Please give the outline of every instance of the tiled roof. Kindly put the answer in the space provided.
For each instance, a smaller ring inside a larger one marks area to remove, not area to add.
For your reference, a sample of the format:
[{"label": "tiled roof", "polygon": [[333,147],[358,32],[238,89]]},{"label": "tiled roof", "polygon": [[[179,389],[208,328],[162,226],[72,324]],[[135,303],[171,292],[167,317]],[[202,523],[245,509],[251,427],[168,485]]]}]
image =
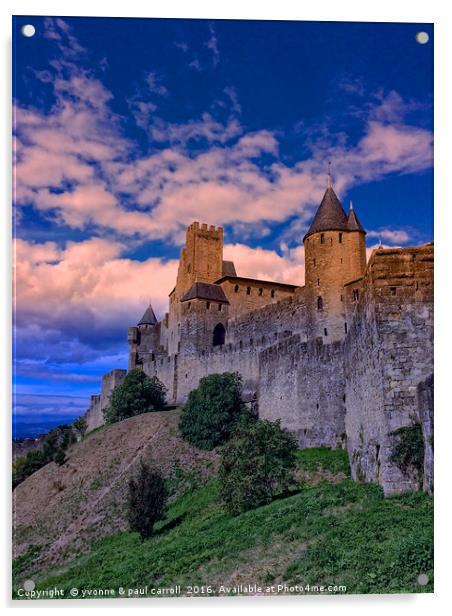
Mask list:
[{"label": "tiled roof", "polygon": [[180,301],[183,302],[195,299],[200,299],[225,303],[230,304],[223,290],[219,285],[209,283],[195,282],[186,294],[182,297]]},{"label": "tiled roof", "polygon": [[329,186],[326,191],[312,223],[304,238],[305,239],[314,233],[325,231],[334,230],[345,231],[349,230],[347,217],[339,200],[331,186]]},{"label": "tiled roof", "polygon": [[236,274],[237,276],[234,263],[231,261],[223,261],[222,264],[222,276],[234,276],[235,278]]},{"label": "tiled roof", "polygon": [[351,231],[360,231],[365,233],[365,231],[358,218],[351,204],[350,203],[350,208],[348,216],[348,230]]},{"label": "tiled roof", "polygon": [[146,324],[151,325],[155,325],[157,322],[157,320],[151,304],[149,304],[149,305],[138,324],[139,325],[144,325]]}]

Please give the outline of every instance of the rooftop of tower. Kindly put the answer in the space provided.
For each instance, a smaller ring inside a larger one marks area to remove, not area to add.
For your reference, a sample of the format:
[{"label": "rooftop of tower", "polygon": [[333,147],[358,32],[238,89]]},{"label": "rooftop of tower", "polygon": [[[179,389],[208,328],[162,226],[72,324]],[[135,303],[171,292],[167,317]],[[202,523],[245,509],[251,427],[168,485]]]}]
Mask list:
[{"label": "rooftop of tower", "polygon": [[151,302],[140,320],[137,325],[155,325],[157,322],[157,320],[151,304]]},{"label": "rooftop of tower", "polygon": [[309,229],[303,239],[303,241],[312,234],[323,231],[337,230],[342,231],[348,231],[349,229],[347,216],[340,202],[331,185],[329,184]]},{"label": "rooftop of tower", "polygon": [[358,231],[365,232],[351,205],[348,217],[329,180],[328,186],[319,207],[309,228],[303,239],[303,241],[311,235],[318,232],[329,231]]},{"label": "rooftop of tower", "polygon": [[364,233],[366,233],[357,216],[354,210],[351,201],[350,203],[350,207],[348,215],[348,229],[351,231],[360,231]]}]

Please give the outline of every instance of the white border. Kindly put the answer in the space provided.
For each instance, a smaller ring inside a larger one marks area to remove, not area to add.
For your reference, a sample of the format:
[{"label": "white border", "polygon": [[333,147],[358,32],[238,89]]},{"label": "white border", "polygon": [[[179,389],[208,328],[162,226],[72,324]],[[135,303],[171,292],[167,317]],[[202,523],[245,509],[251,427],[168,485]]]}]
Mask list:
[{"label": "white border", "polygon": [[[11,304],[10,213],[11,191],[10,183],[11,51],[11,15],[163,17],[250,19],[275,19],[329,21],[435,22],[435,198],[436,290],[435,386],[436,391],[435,480],[436,535],[435,548],[435,595],[388,595],[331,597],[239,598],[218,600],[142,600],[133,602],[113,600],[83,603],[83,611],[87,613],[118,609],[143,609],[166,613],[181,609],[191,612],[203,609],[274,612],[277,608],[292,612],[308,611],[325,612],[346,610],[348,614],[368,613],[380,615],[382,610],[395,609],[401,613],[424,614],[425,609],[438,609],[450,602],[448,595],[448,544],[450,540],[450,505],[452,485],[447,457],[450,445],[452,406],[448,384],[452,377],[450,355],[451,344],[450,291],[445,283],[451,279],[449,242],[452,228],[452,187],[451,172],[452,123],[450,119],[452,107],[450,61],[452,57],[451,16],[450,4],[440,0],[397,2],[386,0],[370,3],[359,0],[323,0],[317,4],[282,0],[275,2],[259,2],[232,0],[222,3],[205,0],[169,0],[159,3],[134,0],[116,4],[99,0],[78,0],[70,3],[52,0],[4,0],[0,7],[0,27],[2,40],[4,76],[0,85],[2,109],[0,116],[2,141],[1,158],[3,173],[3,205],[0,209],[0,225],[2,241],[1,279],[2,341],[10,341]],[[1,545],[10,547],[10,417],[11,371],[10,344],[3,344],[0,359],[0,385],[5,395],[1,406],[5,452],[1,476],[6,497],[1,508],[2,528],[5,534]],[[80,609],[80,602],[30,602],[25,605],[10,601],[10,554],[7,550],[2,559],[1,588],[3,602],[8,608],[17,610]]]}]

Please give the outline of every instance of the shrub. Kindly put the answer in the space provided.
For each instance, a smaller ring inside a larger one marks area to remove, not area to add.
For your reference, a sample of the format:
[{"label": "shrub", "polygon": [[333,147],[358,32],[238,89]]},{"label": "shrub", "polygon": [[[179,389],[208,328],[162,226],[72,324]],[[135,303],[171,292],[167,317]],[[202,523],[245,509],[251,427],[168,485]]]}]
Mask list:
[{"label": "shrub", "polygon": [[403,427],[391,432],[391,435],[398,438],[393,448],[390,458],[391,462],[395,463],[404,474],[414,473],[418,481],[422,481],[424,460],[424,442],[421,424],[417,422],[412,425]]},{"label": "shrub", "polygon": [[71,444],[76,441],[76,436],[72,425],[63,424],[51,430],[46,436],[40,448],[31,450],[24,455],[16,458],[13,463],[12,474],[12,481],[13,489],[31,475],[50,462],[54,461],[58,464],[63,464],[66,459],[65,453]]},{"label": "shrub", "polygon": [[57,465],[61,466],[65,463],[66,459],[66,455],[64,450],[62,448],[58,449],[53,458],[54,461]]},{"label": "shrub", "polygon": [[190,392],[187,403],[183,410],[179,426],[181,436],[191,444],[201,449],[210,450],[228,440],[234,431],[238,420],[246,409],[241,397],[242,382],[239,373],[212,374],[201,379],[198,387]]},{"label": "shrub", "polygon": [[85,417],[83,416],[78,417],[73,423],[74,428],[77,430],[80,435],[80,437],[83,441],[87,428],[87,421]]},{"label": "shrub", "polygon": [[131,529],[139,533],[142,540],[151,536],[153,532],[154,524],[165,516],[164,515],[167,497],[167,493],[164,479],[158,470],[152,469],[142,462],[136,479],[131,478],[129,482],[128,509],[128,518]]},{"label": "shrub", "polygon": [[17,457],[13,462],[12,475],[12,481],[13,489],[22,482],[29,476],[38,470],[50,461],[50,460],[46,458],[41,450],[32,450],[24,456]]},{"label": "shrub", "polygon": [[244,417],[240,422],[233,438],[223,448],[219,474],[220,484],[220,494],[228,512],[235,515],[268,503],[277,495],[285,492],[294,483],[294,472],[296,465],[297,442],[294,435],[280,426],[280,421],[273,422]]},{"label": "shrub", "polygon": [[109,403],[104,412],[104,417],[107,424],[111,424],[128,418],[148,412],[164,410],[166,405],[166,389],[160,380],[156,377],[149,377],[141,369],[133,369],[125,377],[122,383],[114,388],[110,397]]}]

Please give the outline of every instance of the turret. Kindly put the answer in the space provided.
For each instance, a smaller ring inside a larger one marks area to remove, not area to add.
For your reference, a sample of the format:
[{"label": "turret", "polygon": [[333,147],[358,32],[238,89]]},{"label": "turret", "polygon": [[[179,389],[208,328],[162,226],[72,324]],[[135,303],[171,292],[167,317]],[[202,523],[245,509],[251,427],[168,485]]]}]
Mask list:
[{"label": "turret", "polygon": [[135,327],[129,327],[128,332],[129,354],[129,370],[142,365],[143,361],[152,356],[160,345],[160,328],[158,323],[151,302]]},{"label": "turret", "polygon": [[365,237],[366,233],[359,220],[354,209],[351,200],[350,203],[348,217],[347,216],[349,232],[347,235],[347,239],[349,256],[349,280],[355,280],[363,276],[366,268],[366,252]]},{"label": "turret", "polygon": [[308,319],[307,324],[308,328],[307,335],[308,339],[321,338],[325,344],[343,339],[348,331],[345,319],[344,286],[346,282],[363,274],[365,267],[365,246],[364,239],[365,233],[353,210],[347,216],[333,188],[330,176],[327,189],[310,227],[303,240],[305,248],[306,297]]}]

